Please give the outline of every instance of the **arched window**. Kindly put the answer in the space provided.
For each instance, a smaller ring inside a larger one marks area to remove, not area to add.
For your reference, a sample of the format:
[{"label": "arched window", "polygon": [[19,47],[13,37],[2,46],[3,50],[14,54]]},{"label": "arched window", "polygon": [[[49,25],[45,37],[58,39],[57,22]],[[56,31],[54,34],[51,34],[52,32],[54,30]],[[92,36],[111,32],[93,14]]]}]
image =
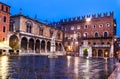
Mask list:
[{"label": "arched window", "polygon": [[7,27],[3,26],[3,32],[6,32],[6,28]]},{"label": "arched window", "polygon": [[108,33],[106,32],[104,32],[104,37],[107,37],[108,35]]},{"label": "arched window", "polygon": [[108,29],[110,27],[110,23],[108,23],[106,25]]},{"label": "arched window", "polygon": [[26,23],[26,32],[31,33],[32,31],[32,22],[28,21]]},{"label": "arched window", "polygon": [[10,26],[9,30],[12,32],[14,32],[14,25],[15,21],[11,19],[10,22]]},{"label": "arched window", "polygon": [[86,31],[83,35],[83,37],[88,37],[88,33]]},{"label": "arched window", "polygon": [[52,37],[54,32],[54,29],[51,29],[50,32],[50,37]]},{"label": "arched window", "polygon": [[6,22],[6,16],[4,16],[3,21]]},{"label": "arched window", "polygon": [[41,26],[39,28],[39,34],[42,35],[43,35],[43,32],[44,28],[45,27]]},{"label": "arched window", "polygon": [[95,37],[98,37],[98,33],[96,31],[95,33]]}]

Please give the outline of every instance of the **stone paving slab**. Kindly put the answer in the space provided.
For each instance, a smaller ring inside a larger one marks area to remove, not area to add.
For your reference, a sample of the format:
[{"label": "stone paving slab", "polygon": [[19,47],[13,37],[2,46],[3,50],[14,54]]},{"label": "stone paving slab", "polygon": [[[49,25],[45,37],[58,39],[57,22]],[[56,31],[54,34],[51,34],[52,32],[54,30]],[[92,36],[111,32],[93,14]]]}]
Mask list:
[{"label": "stone paving slab", "polygon": [[109,79],[120,79],[120,63],[116,63],[117,67],[116,68],[113,72],[108,78]]}]

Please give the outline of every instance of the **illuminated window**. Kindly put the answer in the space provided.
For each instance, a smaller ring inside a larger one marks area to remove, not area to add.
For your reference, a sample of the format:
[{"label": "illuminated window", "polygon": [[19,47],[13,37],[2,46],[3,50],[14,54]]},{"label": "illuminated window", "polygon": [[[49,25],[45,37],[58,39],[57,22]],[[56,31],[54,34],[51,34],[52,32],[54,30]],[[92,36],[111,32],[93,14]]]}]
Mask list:
[{"label": "illuminated window", "polygon": [[108,23],[105,25],[109,28],[110,27],[110,23]]},{"label": "illuminated window", "polygon": [[102,28],[103,26],[103,24],[101,24],[100,23],[99,28]]},{"label": "illuminated window", "polygon": [[83,35],[84,37],[88,37],[88,33],[86,31]]},{"label": "illuminated window", "polygon": [[74,26],[73,27],[72,25],[71,30],[74,30]]}]

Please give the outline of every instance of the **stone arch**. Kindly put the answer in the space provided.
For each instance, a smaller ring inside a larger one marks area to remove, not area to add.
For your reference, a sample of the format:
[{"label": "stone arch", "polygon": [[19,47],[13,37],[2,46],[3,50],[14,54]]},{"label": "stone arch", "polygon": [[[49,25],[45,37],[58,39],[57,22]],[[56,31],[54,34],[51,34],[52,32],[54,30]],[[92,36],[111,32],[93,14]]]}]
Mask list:
[{"label": "stone arch", "polygon": [[105,50],[104,53],[104,57],[109,57],[109,50]]},{"label": "stone arch", "polygon": [[42,40],[41,43],[41,52],[45,52],[45,40]]},{"label": "stone arch", "polygon": [[16,35],[12,35],[9,40],[10,44],[9,42],[9,45],[11,47],[13,48],[11,49],[18,50],[18,48],[19,44],[18,46],[19,42],[18,44],[19,40],[18,37]]},{"label": "stone arch", "polygon": [[34,47],[34,40],[35,39],[31,38],[29,40],[29,50],[33,50],[30,52],[33,53]]},{"label": "stone arch", "polygon": [[88,56],[88,48],[84,48],[83,50],[83,54],[84,56]]},{"label": "stone arch", "polygon": [[103,52],[100,48],[98,51],[98,57],[103,57]]},{"label": "stone arch", "polygon": [[40,40],[37,39],[36,42],[35,47],[35,51],[36,53],[40,53]]},{"label": "stone arch", "polygon": [[97,52],[96,49],[93,49],[92,52],[92,57],[93,57],[97,56]]},{"label": "stone arch", "polygon": [[47,51],[50,52],[51,42],[49,40],[47,43]]},{"label": "stone arch", "polygon": [[26,49],[27,51],[27,45],[28,41],[26,37],[23,37],[21,40],[21,50],[25,51]]}]

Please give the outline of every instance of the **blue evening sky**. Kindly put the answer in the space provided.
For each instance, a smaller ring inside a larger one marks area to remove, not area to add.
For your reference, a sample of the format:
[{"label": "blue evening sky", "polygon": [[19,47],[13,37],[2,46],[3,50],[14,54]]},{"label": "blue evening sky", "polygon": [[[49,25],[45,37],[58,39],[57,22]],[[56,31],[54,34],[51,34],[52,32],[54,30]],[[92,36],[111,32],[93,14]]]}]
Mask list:
[{"label": "blue evening sky", "polygon": [[117,36],[120,36],[120,0],[0,0],[2,2],[11,6],[11,15],[17,14],[19,13],[19,9],[22,8],[22,13],[25,15],[29,16],[33,18],[37,15],[37,18],[41,20],[42,21],[47,20],[51,22],[53,21],[57,21],[61,19],[73,17],[79,16],[88,15],[107,12],[114,11],[114,16],[117,21]]}]

